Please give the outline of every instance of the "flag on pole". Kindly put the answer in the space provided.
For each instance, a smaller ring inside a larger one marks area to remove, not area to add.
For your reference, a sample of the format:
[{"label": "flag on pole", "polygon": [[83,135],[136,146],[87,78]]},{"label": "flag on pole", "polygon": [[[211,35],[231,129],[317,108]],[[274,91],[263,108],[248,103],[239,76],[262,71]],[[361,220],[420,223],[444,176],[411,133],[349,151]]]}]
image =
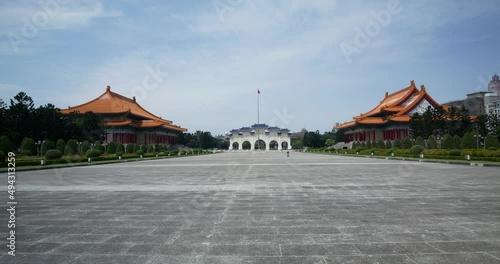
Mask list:
[{"label": "flag on pole", "polygon": [[260,94],[260,89],[258,89],[258,94]]}]

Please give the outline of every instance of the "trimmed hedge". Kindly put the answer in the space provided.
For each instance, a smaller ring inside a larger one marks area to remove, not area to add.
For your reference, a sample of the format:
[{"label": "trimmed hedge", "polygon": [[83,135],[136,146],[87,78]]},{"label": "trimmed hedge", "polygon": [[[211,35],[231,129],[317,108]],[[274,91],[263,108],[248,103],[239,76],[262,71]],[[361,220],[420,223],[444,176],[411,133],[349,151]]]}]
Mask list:
[{"label": "trimmed hedge", "polygon": [[47,160],[54,160],[59,159],[62,157],[62,153],[59,150],[53,149],[49,150],[48,149],[45,155],[45,156]]},{"label": "trimmed hedge", "polygon": [[90,149],[92,150],[88,150],[86,153],[86,157],[91,158],[99,157],[101,153],[99,150],[95,149]]}]

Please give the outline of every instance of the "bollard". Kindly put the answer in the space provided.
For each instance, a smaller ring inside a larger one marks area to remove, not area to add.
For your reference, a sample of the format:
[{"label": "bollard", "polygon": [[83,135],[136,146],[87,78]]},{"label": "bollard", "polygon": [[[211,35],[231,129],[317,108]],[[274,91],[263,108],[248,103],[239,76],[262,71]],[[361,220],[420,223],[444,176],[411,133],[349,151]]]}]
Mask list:
[{"label": "bollard", "polygon": [[41,165],[45,165],[45,162],[42,158],[41,163]]}]

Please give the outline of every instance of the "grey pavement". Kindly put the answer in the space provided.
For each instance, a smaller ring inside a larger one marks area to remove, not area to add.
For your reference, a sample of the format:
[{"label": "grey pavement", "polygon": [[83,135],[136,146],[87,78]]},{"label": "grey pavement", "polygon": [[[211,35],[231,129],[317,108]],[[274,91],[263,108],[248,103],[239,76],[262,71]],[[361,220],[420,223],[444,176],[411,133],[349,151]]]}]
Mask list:
[{"label": "grey pavement", "polygon": [[51,170],[17,172],[16,241],[16,257],[7,256],[7,173],[2,174],[0,199],[3,209],[0,213],[0,232],[4,246],[0,244],[0,263],[237,263],[500,263],[500,170],[495,167],[481,167],[297,153],[292,152],[290,158],[271,152],[230,152],[221,154]]}]

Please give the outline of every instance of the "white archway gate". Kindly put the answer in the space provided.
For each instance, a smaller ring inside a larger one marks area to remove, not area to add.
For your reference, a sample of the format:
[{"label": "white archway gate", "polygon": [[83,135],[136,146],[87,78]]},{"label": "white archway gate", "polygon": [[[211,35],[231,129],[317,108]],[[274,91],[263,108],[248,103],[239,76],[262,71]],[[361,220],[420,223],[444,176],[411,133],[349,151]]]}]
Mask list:
[{"label": "white archway gate", "polygon": [[[276,127],[270,127],[264,124],[256,124],[250,127],[243,127],[239,129],[234,129],[229,132],[228,135],[230,139],[230,150],[243,150],[243,143],[247,141],[251,143],[250,150],[258,150],[257,140],[261,140],[261,150],[270,150],[272,145],[278,148],[272,148],[278,150],[287,149],[291,149],[291,145],[290,132],[288,129],[284,129]],[[265,144],[265,148],[263,147]]]}]

